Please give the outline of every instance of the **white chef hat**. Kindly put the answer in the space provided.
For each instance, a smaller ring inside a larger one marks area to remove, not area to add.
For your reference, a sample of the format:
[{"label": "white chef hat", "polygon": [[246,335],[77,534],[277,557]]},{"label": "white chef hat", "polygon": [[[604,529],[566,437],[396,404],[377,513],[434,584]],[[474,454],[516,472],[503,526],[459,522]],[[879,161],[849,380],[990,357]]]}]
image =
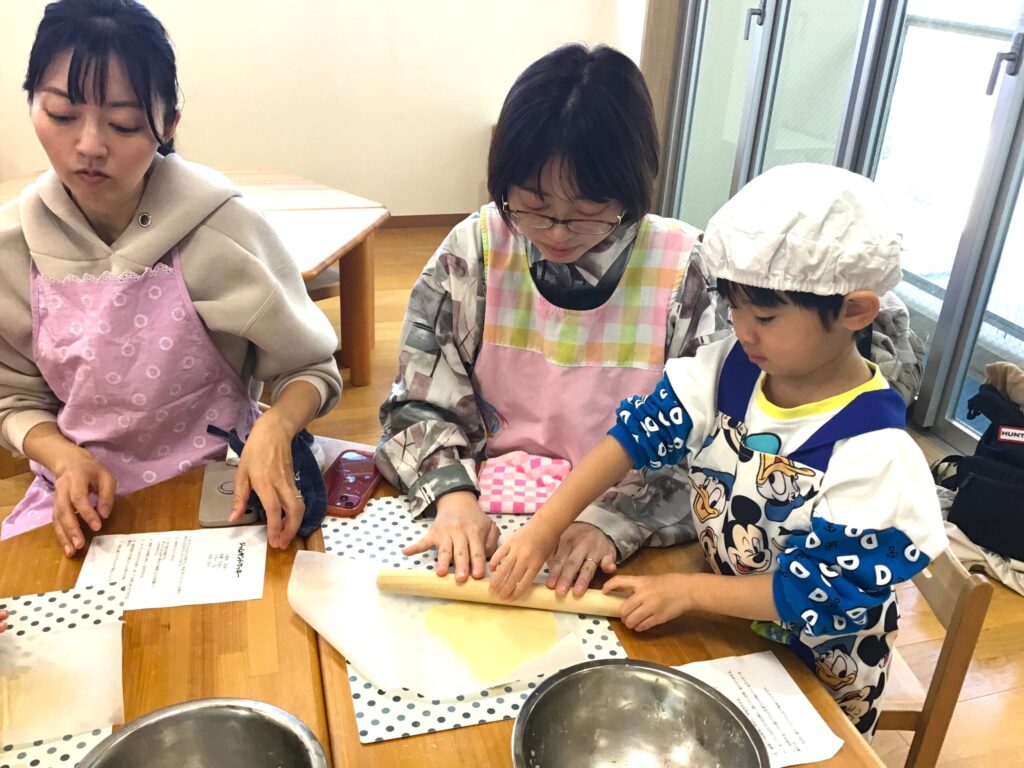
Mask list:
[{"label": "white chef hat", "polygon": [[844,295],[852,291],[866,289],[882,295],[900,283],[901,238],[888,207],[874,183],[861,175],[828,165],[802,163],[772,168],[748,183],[712,216],[705,233],[701,251],[710,275],[748,286],[784,291],[799,291],[822,295]]}]

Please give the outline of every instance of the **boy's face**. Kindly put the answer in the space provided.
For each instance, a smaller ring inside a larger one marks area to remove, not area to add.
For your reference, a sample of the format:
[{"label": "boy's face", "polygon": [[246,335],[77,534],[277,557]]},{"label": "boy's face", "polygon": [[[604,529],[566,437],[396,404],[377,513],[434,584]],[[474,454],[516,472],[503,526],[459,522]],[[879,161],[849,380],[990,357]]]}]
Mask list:
[{"label": "boy's face", "polygon": [[773,307],[760,307],[741,299],[730,309],[734,331],[748,357],[769,376],[798,377],[809,375],[838,360],[849,352],[854,342],[852,333],[861,327],[856,319],[852,328],[843,315],[847,310],[848,296],[837,319],[826,330],[817,311],[788,303]]}]

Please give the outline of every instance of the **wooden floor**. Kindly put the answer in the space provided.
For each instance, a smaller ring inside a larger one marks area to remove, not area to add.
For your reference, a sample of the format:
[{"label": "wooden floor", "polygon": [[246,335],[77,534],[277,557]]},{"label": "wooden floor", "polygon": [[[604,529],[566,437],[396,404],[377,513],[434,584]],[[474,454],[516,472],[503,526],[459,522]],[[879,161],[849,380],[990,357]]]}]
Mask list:
[{"label": "wooden floor", "polygon": [[[995,594],[939,765],[959,768],[1024,765],[1024,729],[1016,724],[1024,707],[1024,599],[997,583]],[[375,444],[379,435],[378,406],[389,390],[396,368],[396,351],[404,310],[413,283],[426,260],[447,233],[442,227],[380,230],[375,243],[377,332],[373,360],[373,384],[362,388],[347,387],[337,410],[313,423],[311,430],[318,434]],[[901,586],[902,623],[897,646],[919,678],[927,685],[941,645],[942,631],[912,584]],[[902,766],[909,746],[908,734],[880,733],[875,737],[874,746],[889,766]],[[0,483],[0,519],[22,495],[30,477],[22,475]],[[337,322],[337,298],[320,303],[326,314]],[[926,444],[925,451],[934,459],[942,452]]]}]

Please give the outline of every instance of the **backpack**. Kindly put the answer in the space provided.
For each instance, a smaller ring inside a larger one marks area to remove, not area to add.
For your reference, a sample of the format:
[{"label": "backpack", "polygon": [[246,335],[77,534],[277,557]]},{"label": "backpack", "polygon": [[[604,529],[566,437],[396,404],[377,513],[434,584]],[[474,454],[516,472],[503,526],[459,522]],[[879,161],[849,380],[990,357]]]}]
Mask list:
[{"label": "backpack", "polygon": [[939,485],[957,492],[947,519],[959,527],[965,535],[977,544],[1009,558],[1024,560],[1024,411],[991,385],[983,384],[978,394],[968,401],[968,419],[983,413],[991,422],[979,441],[973,456],[950,456],[936,463],[936,470],[955,467],[955,472],[937,478]]}]

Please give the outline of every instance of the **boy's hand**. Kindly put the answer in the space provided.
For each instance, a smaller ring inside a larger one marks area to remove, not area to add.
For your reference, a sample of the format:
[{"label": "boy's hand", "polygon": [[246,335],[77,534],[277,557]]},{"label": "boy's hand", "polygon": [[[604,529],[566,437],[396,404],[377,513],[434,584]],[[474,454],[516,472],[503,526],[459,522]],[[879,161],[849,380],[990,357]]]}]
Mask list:
[{"label": "boy's hand", "polygon": [[10,614],[6,611],[0,611],[0,633],[2,633],[7,629],[7,625],[6,621]]},{"label": "boy's hand", "polygon": [[692,601],[687,582],[688,574],[665,574],[657,576],[615,576],[606,583],[602,590],[606,594],[613,591],[627,591],[632,593],[624,602],[621,608],[620,615],[626,627],[638,631],[644,631],[679,616],[692,608]]},{"label": "boy's hand", "polygon": [[542,520],[534,518],[516,533],[494,553],[490,561],[490,565],[492,572],[490,590],[506,600],[518,598],[533,582],[534,578],[555,550],[559,539],[558,531],[551,528]]},{"label": "boy's hand", "polygon": [[549,574],[546,584],[548,588],[555,589],[559,597],[564,596],[572,588],[573,594],[579,597],[587,590],[599,567],[606,574],[613,574],[616,570],[617,551],[610,538],[592,524],[577,522],[569,526],[558,542],[557,550],[548,562]]}]

